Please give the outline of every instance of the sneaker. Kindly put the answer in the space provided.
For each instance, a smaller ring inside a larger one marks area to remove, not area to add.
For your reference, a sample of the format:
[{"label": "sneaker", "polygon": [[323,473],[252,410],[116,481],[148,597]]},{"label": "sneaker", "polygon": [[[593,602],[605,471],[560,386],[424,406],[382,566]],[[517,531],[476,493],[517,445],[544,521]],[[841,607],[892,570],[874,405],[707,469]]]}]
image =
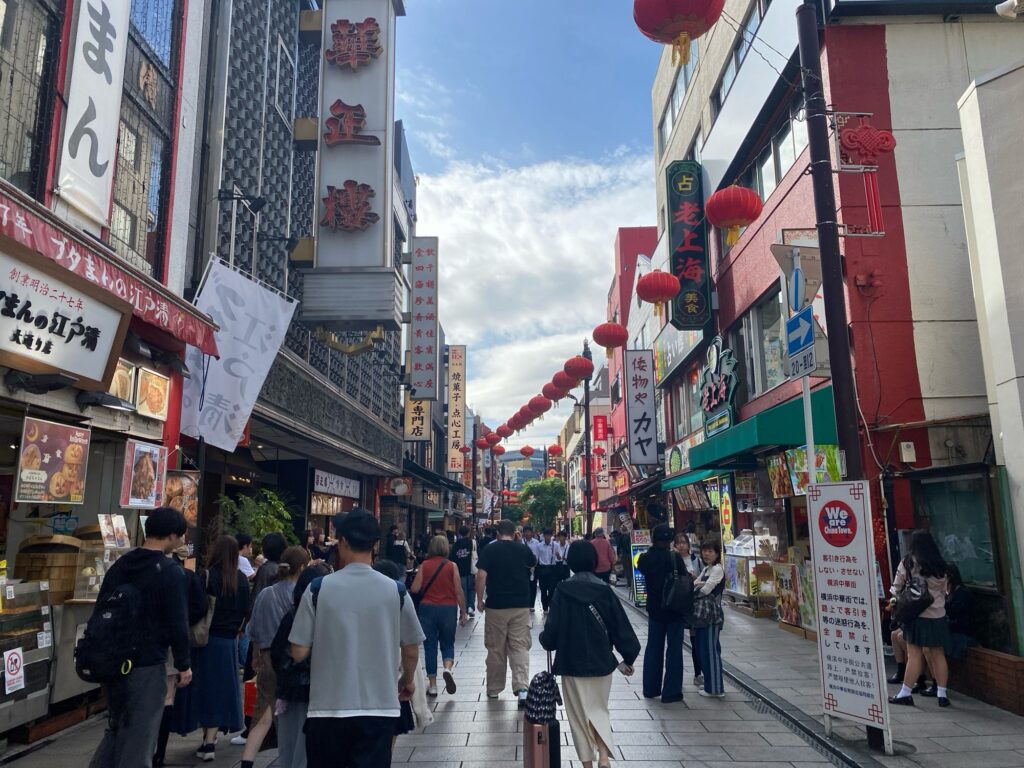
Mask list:
[{"label": "sneaker", "polygon": [[195,752],[195,757],[204,762],[211,762],[215,760],[215,744],[204,744]]},{"label": "sneaker", "polygon": [[699,674],[693,677],[692,684],[696,687],[702,687],[704,683],[704,678],[702,674]]},{"label": "sneaker", "polygon": [[244,746],[247,741],[247,736],[243,734],[239,734],[231,738],[230,743],[236,746]]},{"label": "sneaker", "polygon": [[709,693],[704,690],[699,691],[700,696],[708,698],[724,698],[726,694],[722,693],[718,694]]},{"label": "sneaker", "polygon": [[436,685],[429,685],[426,692],[427,696],[435,697],[438,695],[438,691]]},{"label": "sneaker", "polygon": [[475,610],[471,608],[467,610],[467,616],[470,620],[475,618]]},{"label": "sneaker", "polygon": [[457,689],[456,683],[453,675],[450,670],[445,669],[443,673],[443,678],[444,680],[446,693],[450,695],[455,694]]},{"label": "sneaker", "polygon": [[491,693],[487,693],[487,698],[491,700],[495,700],[499,698],[499,694],[495,693],[493,694]]},{"label": "sneaker", "polygon": [[525,709],[527,702],[527,690],[521,690],[517,692],[518,706],[519,709]]}]

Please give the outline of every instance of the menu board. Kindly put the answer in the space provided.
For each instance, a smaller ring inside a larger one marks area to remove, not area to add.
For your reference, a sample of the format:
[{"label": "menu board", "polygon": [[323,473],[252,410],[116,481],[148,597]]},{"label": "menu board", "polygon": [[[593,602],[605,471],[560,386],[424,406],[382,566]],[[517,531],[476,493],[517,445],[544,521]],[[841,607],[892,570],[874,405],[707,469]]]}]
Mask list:
[{"label": "menu board", "polygon": [[85,427],[73,426],[25,417],[18,466],[17,486],[15,492],[15,503],[38,503],[83,504],[91,435],[91,430]]},{"label": "menu board", "polygon": [[631,560],[633,576],[632,582],[633,586],[633,602],[638,607],[645,607],[647,603],[647,595],[645,578],[638,568],[639,557],[648,550],[651,544],[650,530],[639,528],[631,531]]},{"label": "menu board", "polygon": [[779,620],[783,622],[797,627],[801,627],[801,616],[799,604],[799,577],[796,566],[791,564],[773,563],[775,573],[776,593],[776,606]]},{"label": "menu board", "polygon": [[164,488],[167,471],[168,450],[162,446],[129,439],[126,446],[120,500],[121,508],[154,509],[162,504],[164,497]]},{"label": "menu board", "polygon": [[773,498],[777,499],[791,497],[795,495],[785,454],[781,453],[769,454],[766,459],[767,472],[772,492]]}]

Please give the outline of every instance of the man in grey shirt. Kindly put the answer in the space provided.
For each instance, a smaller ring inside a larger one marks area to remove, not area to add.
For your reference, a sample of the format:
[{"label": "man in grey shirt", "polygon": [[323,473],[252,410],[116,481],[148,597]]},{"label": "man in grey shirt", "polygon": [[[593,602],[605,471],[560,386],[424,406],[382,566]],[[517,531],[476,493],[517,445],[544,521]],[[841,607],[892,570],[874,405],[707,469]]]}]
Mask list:
[{"label": "man in grey shirt", "polygon": [[371,568],[373,547],[381,537],[378,522],[366,511],[353,511],[345,517],[337,532],[341,570],[324,578],[314,598],[315,583],[307,590],[298,609],[289,638],[292,658],[299,663],[312,655],[310,698],[306,726],[307,763],[311,766],[341,765],[356,768],[385,768],[391,764],[391,746],[401,701],[411,698],[423,634],[411,599],[403,599],[396,582]]}]

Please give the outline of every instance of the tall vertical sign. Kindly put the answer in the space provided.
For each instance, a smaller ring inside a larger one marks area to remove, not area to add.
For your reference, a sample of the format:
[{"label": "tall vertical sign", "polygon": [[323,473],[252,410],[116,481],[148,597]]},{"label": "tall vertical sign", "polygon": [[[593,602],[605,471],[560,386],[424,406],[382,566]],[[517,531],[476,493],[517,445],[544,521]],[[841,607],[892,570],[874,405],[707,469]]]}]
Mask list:
[{"label": "tall vertical sign", "polygon": [[67,107],[57,189],[60,197],[97,223],[106,224],[110,207],[128,38],[131,3],[126,0],[80,0],[77,5],[71,75],[67,90]]},{"label": "tall vertical sign", "polygon": [[430,420],[431,410],[431,405],[429,401],[414,399],[406,391],[404,407],[404,442],[428,442],[431,438]]},{"label": "tall vertical sign", "polygon": [[680,279],[681,290],[670,306],[669,320],[677,329],[702,329],[712,320],[711,289],[701,165],[690,161],[677,161],[670,164],[666,171],[667,183],[666,231],[668,235],[670,272]]},{"label": "tall vertical sign", "polygon": [[447,472],[462,474],[465,464],[465,455],[460,451],[466,443],[465,421],[466,402],[465,382],[466,362],[466,346],[448,346],[448,395]]},{"label": "tall vertical sign", "polygon": [[412,319],[410,344],[411,360],[411,386],[413,395],[420,400],[437,400],[439,391],[438,372],[439,349],[437,344],[439,331],[438,312],[438,237],[418,237],[412,239],[411,308]]},{"label": "tall vertical sign", "polygon": [[630,465],[649,465],[658,463],[658,447],[656,417],[653,350],[625,350],[625,373],[627,402],[626,415]]}]

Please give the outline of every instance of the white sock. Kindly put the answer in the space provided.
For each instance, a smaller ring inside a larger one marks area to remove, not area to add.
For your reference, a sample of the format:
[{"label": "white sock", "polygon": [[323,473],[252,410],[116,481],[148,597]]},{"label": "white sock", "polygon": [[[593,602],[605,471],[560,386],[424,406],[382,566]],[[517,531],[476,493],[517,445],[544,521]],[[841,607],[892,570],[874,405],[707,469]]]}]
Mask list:
[{"label": "white sock", "polygon": [[907,696],[912,696],[912,690],[905,684],[903,684],[899,693],[897,694],[896,698],[901,698]]},{"label": "white sock", "polygon": [[947,698],[947,688],[939,686],[937,686],[937,696],[943,698]]}]

